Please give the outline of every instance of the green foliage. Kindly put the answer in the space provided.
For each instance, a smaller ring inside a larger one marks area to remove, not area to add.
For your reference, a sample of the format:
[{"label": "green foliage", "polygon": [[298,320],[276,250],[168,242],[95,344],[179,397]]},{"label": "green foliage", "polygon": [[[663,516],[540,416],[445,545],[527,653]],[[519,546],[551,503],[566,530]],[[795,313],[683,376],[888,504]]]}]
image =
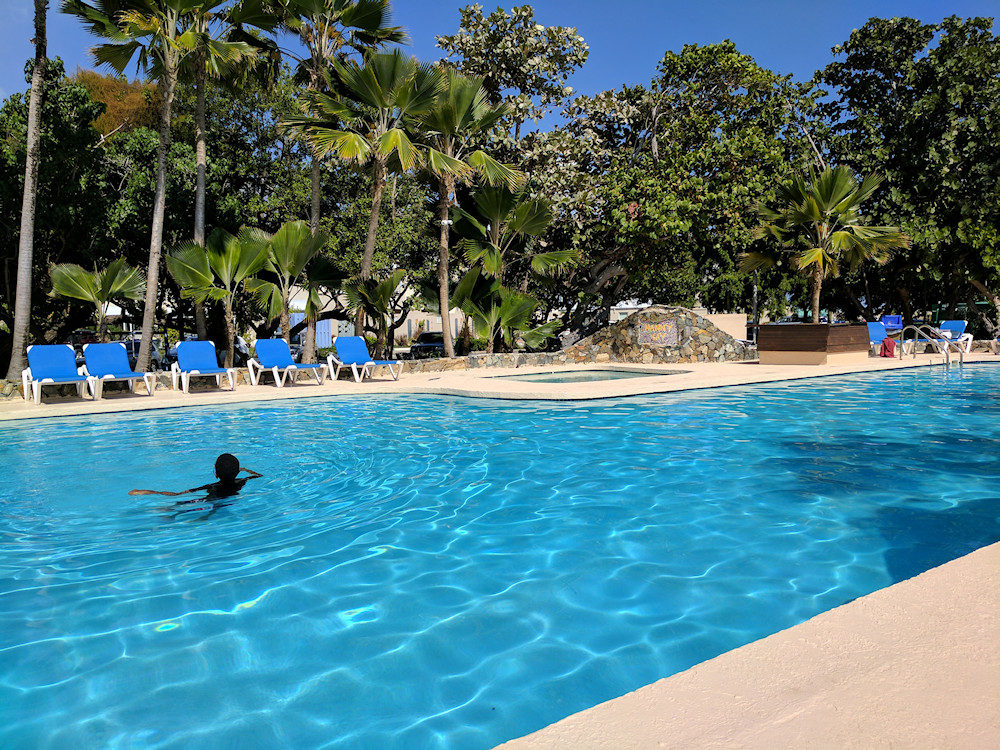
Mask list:
[{"label": "green foliage", "polygon": [[146,279],[138,269],[128,266],[123,259],[115,259],[106,268],[93,271],[89,271],[76,264],[68,263],[51,266],[49,273],[52,284],[52,296],[69,297],[91,303],[96,309],[96,321],[99,332],[99,337],[102,342],[108,342],[107,325],[107,318],[108,305],[112,302],[127,299],[136,300],[142,298],[145,292]]},{"label": "green foliage", "polygon": [[248,279],[246,286],[264,306],[269,321],[280,317],[283,336],[289,340],[289,302],[293,287],[298,284],[309,263],[324,246],[328,238],[324,232],[312,234],[307,223],[302,220],[284,223],[274,235],[255,229],[246,229],[240,233],[240,243],[252,247],[263,248],[266,255],[265,267],[274,281],[260,278]]},{"label": "green foliage", "polygon": [[[810,174],[810,183],[799,175],[778,188],[774,205],[761,204],[758,209],[762,222],[755,234],[777,241],[780,250],[790,253],[791,268],[811,274],[812,286],[812,315],[814,324],[820,321],[820,293],[823,280],[826,276],[838,276],[843,262],[853,271],[869,260],[879,264],[885,264],[894,250],[909,248],[909,238],[895,227],[865,226],[859,206],[871,197],[882,183],[882,177],[870,174],[859,184],[848,168],[839,166]],[[770,249],[748,253],[741,264],[744,272],[775,265],[775,258]]]},{"label": "green foliage", "polygon": [[830,150],[838,161],[861,173],[884,173],[887,188],[867,207],[874,222],[897,225],[913,238],[913,253],[891,260],[880,273],[853,279],[866,285],[862,291],[845,290],[845,302],[861,307],[882,300],[898,305],[909,318],[944,302],[951,308],[981,292],[995,298],[1000,280],[1000,42],[991,30],[991,19],[950,17],[937,24],[925,24],[912,18],[872,19],[833,51],[838,58],[818,75],[820,82],[832,88],[832,98],[825,106],[826,115],[835,123]]},{"label": "green foliage", "polygon": [[460,9],[460,24],[458,34],[437,37],[437,45],[447,53],[445,60],[454,65],[464,74],[481,78],[491,103],[496,105],[506,100],[510,110],[509,120],[515,127],[515,140],[519,138],[521,125],[529,120],[538,121],[548,112],[562,105],[573,91],[566,85],[568,77],[585,63],[590,50],[575,28],[557,26],[545,27],[535,22],[533,6],[527,5],[513,8],[509,13],[500,8],[484,17],[482,5],[475,4]]}]

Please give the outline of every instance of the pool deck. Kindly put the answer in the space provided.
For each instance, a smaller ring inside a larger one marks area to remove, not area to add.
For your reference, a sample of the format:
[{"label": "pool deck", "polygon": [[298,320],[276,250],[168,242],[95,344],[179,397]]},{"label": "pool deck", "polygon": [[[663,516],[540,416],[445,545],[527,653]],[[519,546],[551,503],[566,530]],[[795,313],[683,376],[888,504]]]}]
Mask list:
[{"label": "pool deck", "polygon": [[[583,748],[587,750],[645,750],[649,748],[796,748],[944,748],[958,750],[1000,747],[1000,542],[852,602],[621,697],[569,717],[535,733],[500,746],[508,750]],[[385,377],[359,384],[343,380],[318,386],[307,382],[283,388],[239,386],[236,391],[200,390],[187,395],[161,390],[154,397],[116,393],[98,402],[78,399],[53,399],[38,406],[22,401],[0,402],[0,421],[282,399],[381,393],[436,394],[515,399],[592,399],[791,380],[941,364],[941,357],[926,355],[904,361],[875,359],[854,366],[764,366],[754,363],[641,366],[607,364],[576,369],[686,370],[686,374],[586,383],[546,384],[493,380],[491,376],[552,370],[557,368],[497,369],[403,375],[397,383]],[[1000,362],[1000,358],[983,353],[968,355],[966,361]]]}]

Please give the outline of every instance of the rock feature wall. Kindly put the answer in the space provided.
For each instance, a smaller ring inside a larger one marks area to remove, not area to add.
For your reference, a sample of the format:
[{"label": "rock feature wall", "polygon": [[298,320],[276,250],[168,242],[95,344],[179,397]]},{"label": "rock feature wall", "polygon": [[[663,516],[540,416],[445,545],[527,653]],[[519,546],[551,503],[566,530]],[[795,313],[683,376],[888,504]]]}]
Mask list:
[{"label": "rock feature wall", "polygon": [[685,308],[675,307],[649,307],[559,351],[553,352],[494,354],[474,353],[468,357],[468,364],[464,366],[462,358],[408,362],[403,371],[421,372],[498,367],[509,367],[586,364],[591,363],[654,364],[705,362],[740,361],[757,358],[756,349],[747,346],[721,330],[705,318]]}]

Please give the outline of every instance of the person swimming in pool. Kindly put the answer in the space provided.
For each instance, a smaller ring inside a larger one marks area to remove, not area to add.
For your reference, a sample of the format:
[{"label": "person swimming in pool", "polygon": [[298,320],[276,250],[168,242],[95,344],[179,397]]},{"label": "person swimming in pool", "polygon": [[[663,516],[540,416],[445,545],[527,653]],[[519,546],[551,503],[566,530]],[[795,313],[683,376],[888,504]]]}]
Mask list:
[{"label": "person swimming in pool", "polygon": [[[241,466],[238,459],[233,454],[225,453],[218,457],[215,463],[215,476],[219,481],[179,492],[132,489],[128,494],[133,496],[157,494],[171,496],[178,496],[198,492],[205,492],[206,496],[190,500],[180,501],[176,505],[181,505],[206,501],[215,501],[230,497],[238,493],[250,479],[262,477],[260,473]],[[242,472],[246,472],[248,476],[242,477],[237,476]]]}]

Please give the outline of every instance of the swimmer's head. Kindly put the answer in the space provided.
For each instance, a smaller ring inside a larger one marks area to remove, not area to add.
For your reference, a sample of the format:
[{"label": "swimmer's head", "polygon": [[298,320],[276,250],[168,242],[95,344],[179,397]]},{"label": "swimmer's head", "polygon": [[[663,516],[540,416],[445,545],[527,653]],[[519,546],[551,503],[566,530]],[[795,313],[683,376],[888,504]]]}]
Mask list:
[{"label": "swimmer's head", "polygon": [[233,455],[228,453],[224,453],[217,458],[215,465],[215,475],[220,481],[227,482],[231,482],[235,480],[240,470],[239,460]]}]

